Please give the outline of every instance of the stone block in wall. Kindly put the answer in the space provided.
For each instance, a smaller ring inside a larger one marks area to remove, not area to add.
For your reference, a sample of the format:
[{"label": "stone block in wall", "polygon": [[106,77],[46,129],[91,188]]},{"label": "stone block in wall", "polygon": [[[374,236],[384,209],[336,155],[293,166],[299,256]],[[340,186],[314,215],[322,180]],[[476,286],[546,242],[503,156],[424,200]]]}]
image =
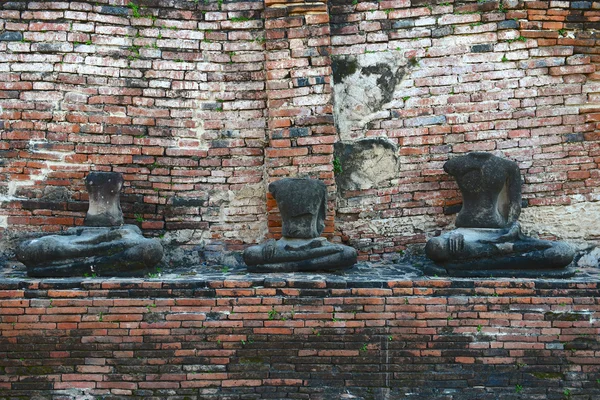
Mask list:
[{"label": "stone block in wall", "polygon": [[335,159],[334,163],[336,183],[338,192],[342,191],[361,190],[380,187],[383,181],[397,178],[399,171],[399,160],[397,154],[398,150],[396,145],[385,138],[369,138],[351,142],[337,142],[334,146],[335,149],[334,154]]}]

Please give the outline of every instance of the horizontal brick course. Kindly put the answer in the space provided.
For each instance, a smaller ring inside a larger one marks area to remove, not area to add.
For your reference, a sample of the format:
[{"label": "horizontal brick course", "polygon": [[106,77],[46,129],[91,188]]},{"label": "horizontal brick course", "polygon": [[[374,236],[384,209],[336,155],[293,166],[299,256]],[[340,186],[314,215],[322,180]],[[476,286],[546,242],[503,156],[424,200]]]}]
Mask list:
[{"label": "horizontal brick course", "polygon": [[[372,288],[361,287],[345,279],[346,289],[333,289],[341,280],[278,280],[277,289],[264,288],[271,278],[258,276],[251,279],[146,281],[104,281],[97,279],[69,282],[69,288],[59,281],[3,280],[0,285],[0,340],[1,368],[5,379],[0,386],[0,396],[50,396],[64,389],[96,396],[159,396],[169,389],[172,395],[206,398],[202,388],[212,388],[211,396],[238,398],[247,394],[262,399],[268,392],[287,397],[302,393],[313,398],[330,398],[344,394],[367,395],[368,388],[388,391],[393,397],[410,390],[417,399],[451,399],[480,398],[482,386],[490,397],[517,398],[524,395],[561,396],[566,388],[577,398],[591,400],[600,395],[596,382],[598,361],[595,352],[598,311],[597,282],[513,280],[419,280],[371,281]],[[216,289],[193,297],[177,294],[192,287]],[[227,287],[244,289],[248,296],[236,297]],[[151,287],[156,297],[148,298],[144,291]],[[308,298],[301,296],[305,290],[313,290]],[[522,393],[515,393],[515,385],[522,386]]]}]

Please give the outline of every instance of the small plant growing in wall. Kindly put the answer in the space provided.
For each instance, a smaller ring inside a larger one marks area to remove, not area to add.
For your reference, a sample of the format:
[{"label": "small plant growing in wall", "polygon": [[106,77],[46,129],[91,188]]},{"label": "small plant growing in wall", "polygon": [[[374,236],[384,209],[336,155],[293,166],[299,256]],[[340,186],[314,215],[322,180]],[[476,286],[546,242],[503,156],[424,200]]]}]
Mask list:
[{"label": "small plant growing in wall", "polygon": [[132,13],[135,18],[139,18],[141,17],[140,10],[140,6],[132,2],[130,2],[126,5],[132,10]]},{"label": "small plant growing in wall", "polygon": [[244,16],[239,16],[241,17],[231,17],[230,20],[232,22],[243,22],[251,20],[249,18]]},{"label": "small plant growing in wall", "polygon": [[[408,64],[412,67],[418,66],[419,62],[417,58],[415,56],[408,58]],[[416,38],[417,40],[419,39],[417,38]]]},{"label": "small plant growing in wall", "polygon": [[517,393],[521,393],[523,389],[522,385],[517,384],[515,387],[515,392]]},{"label": "small plant growing in wall", "polygon": [[333,160],[333,170],[334,174],[340,174],[343,172],[341,162],[339,158],[337,157],[336,156]]},{"label": "small plant growing in wall", "polygon": [[155,273],[148,273],[147,277],[150,278],[159,278],[157,277],[161,276],[161,269],[159,268],[157,268]]}]

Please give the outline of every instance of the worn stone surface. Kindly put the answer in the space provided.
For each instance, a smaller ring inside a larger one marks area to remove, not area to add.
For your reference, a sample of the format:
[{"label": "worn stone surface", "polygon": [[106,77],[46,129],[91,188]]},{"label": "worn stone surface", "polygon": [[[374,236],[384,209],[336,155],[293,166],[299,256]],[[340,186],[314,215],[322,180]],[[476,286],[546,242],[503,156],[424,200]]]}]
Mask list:
[{"label": "worn stone surface", "polygon": [[562,206],[552,206],[528,207],[523,209],[520,219],[525,229],[533,234],[541,236],[559,237],[568,240],[582,242],[586,241],[597,242],[600,238],[600,202],[580,202]]},{"label": "worn stone surface", "polygon": [[495,156],[490,153],[474,152],[467,155],[453,158],[444,164],[444,170],[456,180],[463,199],[462,207],[456,219],[455,225],[459,227],[474,228],[507,228],[518,220],[521,210],[521,176],[519,168],[515,162]]},{"label": "worn stone surface", "polygon": [[[462,208],[457,217],[455,224],[457,229],[429,240],[425,248],[426,255],[441,266],[453,276],[487,276],[505,272],[509,276],[532,276],[545,270],[553,270],[562,268],[570,264],[576,252],[568,244],[530,238],[523,235],[518,220],[521,210],[521,175],[516,163],[490,154],[477,152],[451,159],[444,166],[444,170],[455,178],[463,198]],[[552,276],[561,277],[570,276],[573,271],[565,271]]]},{"label": "worn stone surface", "polygon": [[[566,243],[545,241],[526,237],[507,239],[501,238],[508,233],[505,229],[463,228],[459,228],[429,240],[425,248],[427,256],[445,269],[450,276],[475,277],[550,277],[563,278],[573,276],[574,268],[562,269],[571,263],[575,254],[574,249]],[[437,272],[433,269],[427,272]]]},{"label": "worn stone surface", "polygon": [[27,266],[27,275],[34,277],[64,277],[90,275],[107,276],[142,276],[148,273],[157,264],[162,260],[163,250],[160,240],[144,238],[140,229],[133,225],[125,225],[120,227],[81,227],[68,229],[64,235],[50,235],[24,242],[16,250],[17,259]]},{"label": "worn stone surface", "polygon": [[375,138],[373,139],[365,139],[354,142],[339,142],[334,144],[334,154],[336,162],[339,162],[339,170],[334,171],[338,190],[346,191],[347,190],[368,189],[374,187],[379,187],[382,181],[393,179],[397,177],[398,173],[399,161],[397,155],[397,147],[392,143],[384,138]]},{"label": "worn stone surface", "polygon": [[123,224],[123,217],[120,202],[120,192],[124,182],[121,174],[112,172],[91,172],[86,178],[85,183],[89,196],[89,208],[84,221],[84,225],[89,226],[98,227],[119,226]]},{"label": "worn stone surface", "polygon": [[[122,174],[114,172],[90,172],[84,181],[89,194],[89,206],[84,222],[85,227],[69,228],[64,234],[44,236],[25,241],[16,248],[17,259],[26,265],[28,275],[34,277],[63,277],[89,275],[116,276],[133,276],[145,274],[161,261],[163,254],[163,247],[158,239],[145,239],[140,228],[134,225],[123,225],[123,216],[120,204],[120,192],[124,182]],[[56,195],[48,198],[55,199]]]},{"label": "worn stone surface", "polygon": [[351,247],[328,242],[326,238],[319,237],[325,227],[325,221],[327,202],[327,192],[325,184],[318,180],[302,178],[286,178],[273,182],[269,186],[269,190],[275,199],[281,213],[283,237],[276,241],[272,239],[258,246],[252,246],[246,249],[243,256],[249,270],[253,272],[275,272],[336,270],[347,268],[355,264],[357,260],[357,251]]},{"label": "worn stone surface", "polygon": [[389,107],[385,106],[394,100],[396,87],[400,82],[405,72],[406,61],[399,52],[351,55],[340,55],[332,58],[334,102],[334,111],[335,121],[342,140],[358,137],[353,131],[357,130],[361,132],[372,119],[381,117],[380,113],[389,113]]},{"label": "worn stone surface", "polygon": [[276,241],[272,239],[259,246],[251,246],[244,251],[244,260],[250,272],[287,272],[300,271],[304,272],[325,271],[334,271],[349,268],[357,262],[357,251],[351,247],[328,242],[326,238],[296,239],[284,237]]},{"label": "worn stone surface", "polygon": [[325,184],[319,180],[299,178],[286,178],[271,183],[269,186],[269,191],[275,199],[281,214],[282,222],[282,233],[284,237],[295,238],[316,238],[323,232],[325,225],[326,207],[327,193]]}]

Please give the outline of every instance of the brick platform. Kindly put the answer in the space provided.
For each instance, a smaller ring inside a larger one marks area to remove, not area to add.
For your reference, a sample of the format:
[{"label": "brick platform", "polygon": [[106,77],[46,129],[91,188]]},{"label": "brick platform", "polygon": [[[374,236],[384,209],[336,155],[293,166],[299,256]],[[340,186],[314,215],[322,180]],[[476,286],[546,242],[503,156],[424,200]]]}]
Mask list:
[{"label": "brick platform", "polygon": [[350,275],[329,276],[287,275],[276,276],[225,274],[213,271],[212,275],[140,280],[63,279],[55,280],[2,279],[0,283],[0,398],[83,399],[159,398],[164,399],[445,399],[596,399],[600,397],[599,316],[598,279],[577,281],[408,279],[395,277],[374,279]]}]

